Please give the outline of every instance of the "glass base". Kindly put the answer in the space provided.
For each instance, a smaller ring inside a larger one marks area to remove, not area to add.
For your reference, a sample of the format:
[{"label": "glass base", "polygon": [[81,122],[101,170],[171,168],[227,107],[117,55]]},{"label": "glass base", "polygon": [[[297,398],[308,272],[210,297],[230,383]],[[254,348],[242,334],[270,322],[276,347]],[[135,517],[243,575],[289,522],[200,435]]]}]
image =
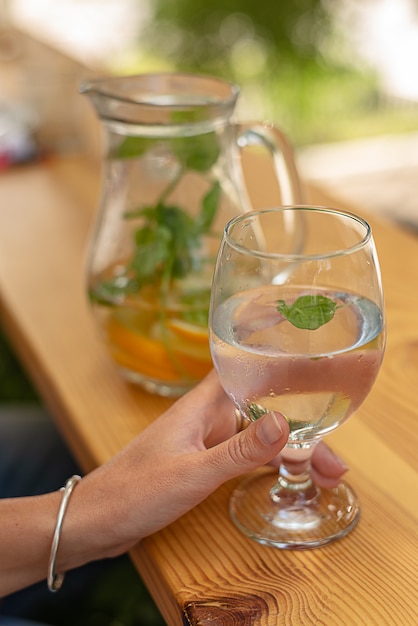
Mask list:
[{"label": "glass base", "polygon": [[144,376],[132,370],[119,366],[117,367],[124,379],[133,384],[138,385],[150,393],[170,398],[177,398],[183,395],[192,389],[197,383],[197,381],[187,383],[175,382],[164,382]]},{"label": "glass base", "polygon": [[360,506],[355,492],[346,483],[341,482],[338,487],[331,489],[318,489],[318,497],[305,505],[281,506],[273,501],[269,492],[277,483],[277,472],[261,471],[243,480],[234,491],[230,500],[230,517],[239,530],[257,542],[282,549],[308,549],[322,546],[345,536],[356,526],[360,516]]}]

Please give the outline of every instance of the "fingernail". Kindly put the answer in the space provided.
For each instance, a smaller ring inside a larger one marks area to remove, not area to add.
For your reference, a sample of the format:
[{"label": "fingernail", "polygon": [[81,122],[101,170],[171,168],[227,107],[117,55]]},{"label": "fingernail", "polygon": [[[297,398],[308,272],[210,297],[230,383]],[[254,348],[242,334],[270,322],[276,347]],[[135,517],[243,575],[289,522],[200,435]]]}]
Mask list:
[{"label": "fingernail", "polygon": [[333,453],[334,457],[337,462],[345,472],[349,470],[349,467],[337,454]]},{"label": "fingernail", "polygon": [[349,467],[328,445],[324,444],[322,444],[324,448],[326,456],[327,455],[329,459],[329,460],[338,464],[344,472],[348,471]]},{"label": "fingernail", "polygon": [[271,413],[261,418],[261,419],[258,423],[258,435],[261,442],[268,446],[272,445],[278,441],[282,435],[282,429],[279,422],[278,418],[275,413]]}]

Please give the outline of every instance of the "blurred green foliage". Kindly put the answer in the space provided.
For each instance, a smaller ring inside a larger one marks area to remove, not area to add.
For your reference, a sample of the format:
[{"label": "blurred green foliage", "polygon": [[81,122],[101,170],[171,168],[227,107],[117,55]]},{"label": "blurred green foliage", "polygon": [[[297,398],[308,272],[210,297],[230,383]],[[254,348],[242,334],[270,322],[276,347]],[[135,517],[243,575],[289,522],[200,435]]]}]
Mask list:
[{"label": "blurred green foliage", "polygon": [[162,617],[130,560],[126,555],[113,560],[110,567],[106,568],[102,574],[98,576],[97,580],[81,593],[67,595],[65,601],[57,597],[53,602],[49,599],[45,605],[40,604],[31,616],[31,620],[56,626],[165,626],[166,622]]},{"label": "blurred green foliage", "polygon": [[[156,31],[154,35],[159,39],[159,45],[165,45],[169,53],[173,42],[168,33],[167,24],[180,30],[183,35],[180,42],[177,37],[176,51],[179,61],[183,64],[189,64],[190,69],[203,65],[209,69],[218,71],[223,68],[228,72],[233,71],[230,53],[232,48],[238,44],[252,41],[264,48],[270,60],[276,67],[284,63],[294,66],[300,65],[321,55],[320,49],[321,43],[330,31],[332,24],[329,13],[320,0],[293,0],[285,2],[274,2],[263,0],[212,0],[208,3],[197,0],[154,0]],[[164,36],[159,38],[161,30]]]},{"label": "blurred green foliage", "polygon": [[38,395],[12,349],[8,340],[4,332],[0,329],[0,403],[32,403],[39,402]]},{"label": "blurred green foliage", "polygon": [[325,142],[390,132],[401,132],[416,129],[418,124],[418,108],[401,106],[387,98],[380,88],[379,81],[373,69],[357,56],[342,25],[335,18],[335,8],[342,0],[290,0],[274,2],[263,0],[153,0],[150,5],[154,14],[150,24],[139,37],[137,61],[117,69],[130,73],[152,69],[170,69],[218,75],[237,83],[242,87],[243,115],[248,119],[270,119],[287,133],[295,145]]}]

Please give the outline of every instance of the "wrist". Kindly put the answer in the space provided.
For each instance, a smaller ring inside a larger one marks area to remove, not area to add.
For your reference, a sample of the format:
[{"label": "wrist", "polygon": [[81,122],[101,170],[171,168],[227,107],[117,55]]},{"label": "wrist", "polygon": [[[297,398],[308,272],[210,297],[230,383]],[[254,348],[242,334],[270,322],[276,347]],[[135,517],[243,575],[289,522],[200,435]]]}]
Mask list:
[{"label": "wrist", "polygon": [[106,481],[102,479],[100,470],[96,470],[81,480],[77,485],[72,494],[65,517],[62,524],[60,542],[56,558],[56,571],[63,572],[76,568],[89,562],[119,555],[128,550],[133,542],[127,544],[121,542],[119,531],[123,514],[121,508],[117,507],[116,496],[117,490]]}]

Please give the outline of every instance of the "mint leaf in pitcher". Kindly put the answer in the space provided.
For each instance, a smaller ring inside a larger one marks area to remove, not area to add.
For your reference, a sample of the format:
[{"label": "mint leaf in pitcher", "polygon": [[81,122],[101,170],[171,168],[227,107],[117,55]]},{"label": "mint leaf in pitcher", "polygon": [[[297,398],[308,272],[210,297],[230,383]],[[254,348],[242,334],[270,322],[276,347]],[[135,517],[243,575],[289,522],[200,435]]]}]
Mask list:
[{"label": "mint leaf in pitcher", "polygon": [[294,326],[300,329],[315,330],[333,319],[336,309],[339,308],[333,300],[323,295],[306,295],[298,297],[292,304],[287,305],[284,300],[279,300],[277,310]]},{"label": "mint leaf in pitcher", "polygon": [[220,184],[217,180],[202,199],[201,209],[196,218],[195,226],[197,234],[204,234],[210,232],[217,213],[222,192]]},{"label": "mint leaf in pitcher", "polygon": [[199,172],[206,172],[215,164],[219,157],[220,153],[220,147],[218,138],[215,132],[211,132],[205,134],[193,136],[171,138],[170,142],[171,148],[173,153],[177,158],[184,169],[189,170],[193,170]]},{"label": "mint leaf in pitcher", "polygon": [[116,149],[113,154],[114,158],[125,159],[138,158],[144,154],[153,144],[153,139],[143,137],[127,136],[122,142]]},{"label": "mint leaf in pitcher", "polygon": [[[213,235],[213,226],[222,196],[222,189],[219,180],[212,181],[210,170],[218,160],[220,153],[220,143],[216,132],[212,131],[197,135],[168,137],[164,138],[128,136],[113,150],[112,157],[118,159],[130,159],[143,157],[156,146],[164,145],[178,163],[177,171],[173,174],[152,205],[142,206],[127,210],[124,214],[125,220],[139,220],[138,227],[133,226],[134,244],[134,252],[127,268],[130,280],[129,284],[130,293],[134,284],[139,291],[144,285],[156,283],[166,295],[173,282],[201,269],[202,264],[210,262],[209,256],[200,257],[199,249],[204,249],[203,237]],[[200,200],[200,210],[195,214],[190,214],[187,209],[171,202],[173,193],[189,171],[203,175],[202,179],[209,187]],[[173,123],[195,122],[193,111],[173,111]],[[122,293],[123,287],[120,287],[118,293]]]}]

